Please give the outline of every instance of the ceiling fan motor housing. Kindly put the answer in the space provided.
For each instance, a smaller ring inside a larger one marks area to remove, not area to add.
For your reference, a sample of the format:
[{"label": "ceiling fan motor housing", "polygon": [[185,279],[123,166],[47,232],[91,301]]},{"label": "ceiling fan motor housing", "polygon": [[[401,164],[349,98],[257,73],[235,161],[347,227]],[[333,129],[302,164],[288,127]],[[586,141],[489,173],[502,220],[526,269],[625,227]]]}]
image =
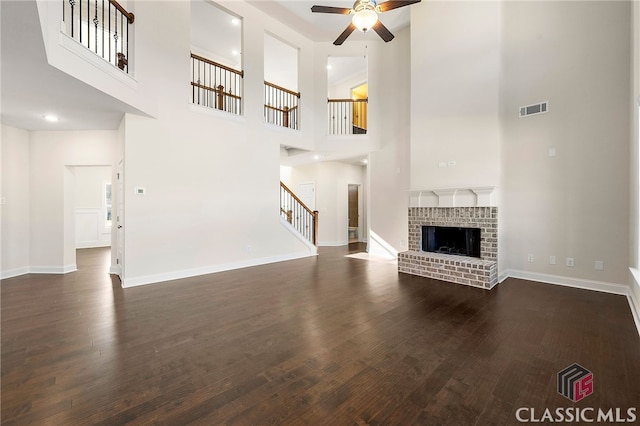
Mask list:
[{"label": "ceiling fan motor housing", "polygon": [[352,19],[353,24],[361,31],[364,32],[368,31],[378,20],[375,0],[356,0],[352,9],[354,15]]}]

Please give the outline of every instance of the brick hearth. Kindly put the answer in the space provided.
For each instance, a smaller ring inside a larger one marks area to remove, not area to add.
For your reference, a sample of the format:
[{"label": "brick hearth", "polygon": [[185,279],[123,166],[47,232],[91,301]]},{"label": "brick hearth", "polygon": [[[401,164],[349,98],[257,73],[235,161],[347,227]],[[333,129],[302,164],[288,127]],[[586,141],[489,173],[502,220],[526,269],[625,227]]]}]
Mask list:
[{"label": "brick hearth", "polygon": [[[498,245],[497,230],[498,224],[496,207],[410,207],[409,212],[409,251],[399,253],[398,260],[398,270],[401,272],[461,284],[490,289],[498,283],[497,270],[497,261]],[[472,228],[480,228],[481,248],[481,257],[479,258],[425,252],[421,250],[422,226],[442,226]]]}]

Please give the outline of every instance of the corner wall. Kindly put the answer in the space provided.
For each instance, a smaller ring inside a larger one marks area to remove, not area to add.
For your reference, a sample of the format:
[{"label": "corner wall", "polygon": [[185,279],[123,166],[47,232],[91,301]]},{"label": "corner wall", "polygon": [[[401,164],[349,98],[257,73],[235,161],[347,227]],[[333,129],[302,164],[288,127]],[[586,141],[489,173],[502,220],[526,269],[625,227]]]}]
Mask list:
[{"label": "corner wall", "polygon": [[1,223],[1,244],[0,275],[2,279],[24,274],[29,272],[30,234],[29,218],[30,214],[30,188],[29,165],[30,150],[29,145],[29,133],[24,130],[2,125],[1,130],[1,180],[2,184],[0,196],[2,200],[0,206],[2,210]]},{"label": "corner wall", "polygon": [[[583,2],[504,2],[503,75],[501,86],[504,170],[502,202],[506,261],[511,275],[552,282],[600,287],[614,284],[613,290],[623,292],[628,282],[629,248],[629,168],[630,18],[630,2],[587,1]],[[518,119],[519,106],[549,100],[548,113]],[[595,261],[604,261],[604,270],[595,270]],[[573,268],[566,265],[566,258],[575,259]],[[527,262],[528,253],[533,255],[533,262]],[[549,256],[555,256],[556,264],[551,264]]]},{"label": "corner wall", "polygon": [[[380,116],[384,122],[384,126],[379,126],[380,136],[380,149],[372,152],[369,156],[369,162],[367,167],[369,199],[367,216],[371,233],[368,246],[369,253],[388,254],[407,250],[408,222],[408,195],[410,170],[409,166],[410,160],[409,152],[411,125],[411,36],[409,27],[397,32],[394,40],[386,45],[369,65],[384,83],[372,86],[377,93],[377,99],[381,101]],[[382,239],[382,245],[377,240]]]}]

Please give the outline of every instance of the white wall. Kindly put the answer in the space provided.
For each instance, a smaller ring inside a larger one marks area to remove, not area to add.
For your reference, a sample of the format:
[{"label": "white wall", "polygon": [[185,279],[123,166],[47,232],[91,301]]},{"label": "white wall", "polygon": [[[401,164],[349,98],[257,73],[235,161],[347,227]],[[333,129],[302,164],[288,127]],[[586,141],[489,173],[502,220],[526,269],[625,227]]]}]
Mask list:
[{"label": "white wall", "polygon": [[[380,127],[381,148],[369,155],[368,171],[369,193],[368,217],[370,230],[397,252],[407,250],[408,224],[407,216],[409,180],[410,106],[411,99],[410,56],[411,42],[409,28],[396,33],[395,39],[385,46],[381,54],[369,65],[380,76],[393,76],[393,78],[385,78],[382,84],[372,85],[376,99],[383,99],[381,112],[385,125]],[[370,240],[369,251],[374,251],[373,245]]]},{"label": "white wall", "polygon": [[1,180],[2,184],[0,196],[4,202],[0,204],[1,212],[1,242],[0,277],[5,278],[28,273],[30,264],[29,260],[30,242],[29,215],[30,207],[29,203],[30,193],[29,160],[30,153],[29,144],[29,132],[22,130],[2,125],[0,142],[1,146]]},{"label": "white wall", "polygon": [[[320,246],[339,246],[348,244],[348,184],[361,184],[359,191],[363,199],[363,204],[366,205],[366,172],[365,167],[338,162],[320,162],[312,164],[289,169],[285,168],[281,177],[283,181],[294,193],[299,194],[299,184],[314,182],[316,191],[316,209],[319,213],[318,242]],[[363,229],[367,228],[366,210],[359,212],[363,218]]]},{"label": "white wall", "polygon": [[118,141],[117,131],[37,131],[30,133],[30,220],[31,224],[30,235],[30,264],[32,272],[61,273],[75,270],[75,181],[71,166],[113,165]]},{"label": "white wall", "polygon": [[[411,7],[411,189],[465,188],[476,186],[498,186],[500,175],[500,141],[499,104],[500,54],[502,19],[501,4],[497,2],[437,2],[424,2]],[[456,167],[439,168],[439,162],[456,161]]]},{"label": "white wall", "polygon": [[[629,113],[630,73],[630,2],[588,2],[507,2],[503,4],[503,76],[501,87],[504,152],[503,202],[501,220],[506,242],[501,248],[510,269],[530,274],[534,278],[559,281],[576,280],[628,284],[630,231],[629,226],[629,165],[630,117]],[[549,100],[549,113],[518,119],[518,106]],[[593,264],[598,260],[604,261],[604,271],[596,271]],[[566,267],[566,257],[575,258],[575,267]],[[557,256],[557,265],[549,265],[548,256]],[[534,254],[534,263],[527,262],[527,254]],[[555,148],[556,156],[549,156],[549,148]]]},{"label": "white wall", "polygon": [[104,183],[111,183],[112,173],[110,166],[78,166],[71,169],[75,179],[75,236],[76,248],[100,247],[109,246],[111,241],[111,227],[105,226],[106,208]]},{"label": "white wall", "polygon": [[[304,61],[311,43],[242,2],[222,2],[223,6],[243,18],[244,36],[243,60],[245,73],[244,86],[244,116],[240,117],[189,105],[188,94],[190,31],[190,2],[138,2],[135,11],[157,19],[136,22],[138,47],[148,54],[138,57],[136,70],[145,91],[158,92],[158,119],[126,115],[124,128],[125,230],[125,254],[124,287],[213,272],[221,270],[311,255],[310,250],[279,223],[279,156],[281,143],[293,146],[309,143],[302,140],[309,130],[291,131],[272,130],[263,124],[263,59],[264,33],[268,31],[299,45],[304,78],[300,80],[300,92],[311,94],[310,61]],[[134,193],[135,187],[145,187],[146,193],[143,197]],[[301,129],[306,128],[303,105]]]},{"label": "white wall", "polygon": [[632,122],[632,136],[630,162],[630,250],[630,265],[635,271],[636,275],[631,280],[636,309],[640,310],[640,189],[640,79],[640,2],[632,2],[632,9],[633,33],[633,52],[632,73],[633,79],[632,100],[633,119]]}]

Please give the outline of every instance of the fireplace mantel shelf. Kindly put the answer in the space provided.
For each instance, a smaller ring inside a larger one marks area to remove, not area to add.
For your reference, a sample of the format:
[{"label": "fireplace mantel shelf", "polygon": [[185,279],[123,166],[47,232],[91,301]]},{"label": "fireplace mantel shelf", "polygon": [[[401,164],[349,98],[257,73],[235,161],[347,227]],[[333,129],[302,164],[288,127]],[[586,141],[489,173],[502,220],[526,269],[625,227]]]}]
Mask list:
[{"label": "fireplace mantel shelf", "polygon": [[496,186],[479,186],[477,187],[469,187],[447,188],[441,188],[419,189],[410,189],[406,191],[410,194],[416,194],[432,192],[433,193],[443,193],[463,191],[482,192],[493,192],[496,188]]},{"label": "fireplace mantel shelf", "polygon": [[411,189],[407,191],[410,197],[416,201],[411,201],[411,205],[415,207],[430,206],[435,206],[432,204],[423,205],[423,198],[428,199],[433,199],[437,196],[437,207],[451,207],[458,206],[462,207],[464,205],[457,202],[460,197],[474,197],[473,201],[475,202],[474,206],[482,207],[487,206],[495,206],[492,199],[492,196],[496,188],[495,186],[476,186],[478,187],[427,189]]}]

